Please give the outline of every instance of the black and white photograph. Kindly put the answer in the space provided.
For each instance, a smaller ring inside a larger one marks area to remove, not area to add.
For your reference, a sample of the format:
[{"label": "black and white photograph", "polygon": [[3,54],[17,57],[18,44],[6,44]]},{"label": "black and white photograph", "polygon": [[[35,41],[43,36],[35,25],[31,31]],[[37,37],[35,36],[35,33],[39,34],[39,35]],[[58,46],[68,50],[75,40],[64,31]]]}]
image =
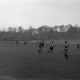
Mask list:
[{"label": "black and white photograph", "polygon": [[80,80],[80,0],[0,0],[0,80]]}]

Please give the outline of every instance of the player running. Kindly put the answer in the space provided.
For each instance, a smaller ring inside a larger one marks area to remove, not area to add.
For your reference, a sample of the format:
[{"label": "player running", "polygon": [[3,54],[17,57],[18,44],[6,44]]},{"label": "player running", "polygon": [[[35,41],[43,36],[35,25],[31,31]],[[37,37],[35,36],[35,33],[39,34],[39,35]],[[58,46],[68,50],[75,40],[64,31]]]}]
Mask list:
[{"label": "player running", "polygon": [[50,51],[49,49],[48,53],[52,53],[54,46],[53,42],[52,40],[50,47]]},{"label": "player running", "polygon": [[63,49],[62,54],[64,54],[66,59],[70,58],[69,57],[69,55],[67,54],[69,46],[70,45],[66,42],[68,41],[65,41],[64,50]]}]

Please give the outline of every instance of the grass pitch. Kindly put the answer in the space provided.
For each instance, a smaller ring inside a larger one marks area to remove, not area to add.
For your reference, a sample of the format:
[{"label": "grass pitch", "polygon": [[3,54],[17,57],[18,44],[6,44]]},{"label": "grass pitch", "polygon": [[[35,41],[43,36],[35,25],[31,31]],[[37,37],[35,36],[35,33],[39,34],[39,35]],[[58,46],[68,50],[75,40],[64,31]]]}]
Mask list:
[{"label": "grass pitch", "polygon": [[[55,46],[54,50],[52,54],[47,54],[47,52],[49,49],[49,44],[46,43],[43,49],[43,53],[38,53],[38,44],[33,43],[35,42],[27,43],[25,47],[23,44],[23,42],[20,42],[19,47],[16,47],[16,46],[15,42],[0,42],[0,75],[5,77],[9,77],[20,80],[80,80],[80,52],[78,51],[76,51],[76,46],[74,41],[72,42],[71,40],[71,44],[69,48],[68,53],[70,57],[67,61],[66,58],[61,53],[63,49],[63,43],[59,44],[60,42],[57,41],[53,44],[55,44]],[[9,79],[5,79],[3,80],[7,80]]]}]

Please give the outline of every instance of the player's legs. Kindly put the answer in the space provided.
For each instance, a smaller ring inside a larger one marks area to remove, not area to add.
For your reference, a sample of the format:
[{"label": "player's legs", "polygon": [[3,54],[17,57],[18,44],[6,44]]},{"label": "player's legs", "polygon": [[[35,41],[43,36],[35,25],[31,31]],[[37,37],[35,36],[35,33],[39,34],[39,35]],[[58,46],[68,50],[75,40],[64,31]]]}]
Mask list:
[{"label": "player's legs", "polygon": [[51,54],[53,50],[53,46],[50,51]]},{"label": "player's legs", "polygon": [[52,53],[52,47],[50,47],[50,53]]},{"label": "player's legs", "polygon": [[79,51],[80,46],[79,48],[78,46],[76,49],[76,51]]},{"label": "player's legs", "polygon": [[16,43],[16,47],[18,47],[18,43]]},{"label": "player's legs", "polygon": [[52,50],[49,52],[52,53]]},{"label": "player's legs", "polygon": [[64,54],[65,50],[64,51],[63,49],[62,54]]},{"label": "player's legs", "polygon": [[27,43],[24,43],[24,47],[26,44]]},{"label": "player's legs", "polygon": [[69,55],[65,54],[65,58],[68,59],[69,57]]},{"label": "player's legs", "polygon": [[67,49],[65,49],[65,54],[67,54]]},{"label": "player's legs", "polygon": [[41,48],[41,54],[42,52],[42,46]]},{"label": "player's legs", "polygon": [[42,48],[39,48],[39,53],[42,53]]},{"label": "player's legs", "polygon": [[68,50],[66,48],[65,53],[66,54],[64,54],[66,59],[70,58],[69,57],[69,55],[67,53]]},{"label": "player's legs", "polygon": [[67,53],[67,49],[64,49],[62,52],[62,54],[66,54]]},{"label": "player's legs", "polygon": [[51,52],[50,51],[49,49],[47,53]]},{"label": "player's legs", "polygon": [[41,52],[39,47],[39,54]]}]

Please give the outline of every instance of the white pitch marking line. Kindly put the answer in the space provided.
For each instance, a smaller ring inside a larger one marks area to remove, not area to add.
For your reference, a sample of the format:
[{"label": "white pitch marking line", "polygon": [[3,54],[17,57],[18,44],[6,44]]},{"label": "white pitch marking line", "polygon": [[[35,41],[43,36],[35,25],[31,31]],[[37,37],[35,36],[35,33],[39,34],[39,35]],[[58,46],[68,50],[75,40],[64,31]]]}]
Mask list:
[{"label": "white pitch marking line", "polygon": [[9,78],[11,77],[0,76],[0,78],[4,79],[13,80],[17,80],[19,79]]}]

